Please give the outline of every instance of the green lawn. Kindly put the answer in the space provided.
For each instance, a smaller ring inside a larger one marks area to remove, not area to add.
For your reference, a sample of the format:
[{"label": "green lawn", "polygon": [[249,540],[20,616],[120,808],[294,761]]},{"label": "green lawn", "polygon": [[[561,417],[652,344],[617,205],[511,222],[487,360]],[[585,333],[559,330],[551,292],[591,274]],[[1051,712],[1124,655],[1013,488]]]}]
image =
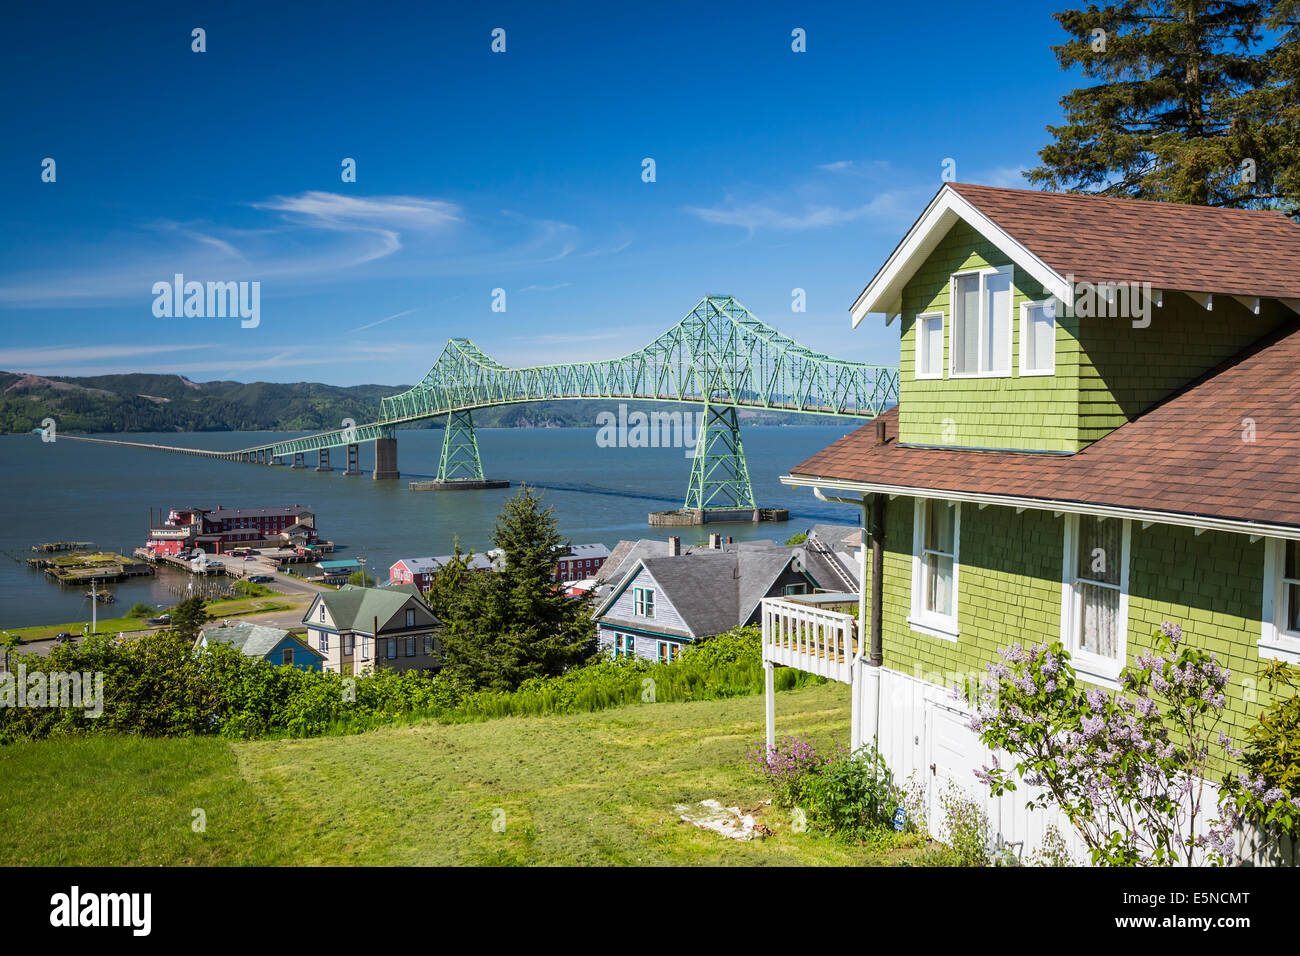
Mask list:
[{"label": "green lawn", "polygon": [[[354,736],[288,741],[141,740],[122,738],[39,742],[0,749],[0,864],[498,864],[881,865],[916,856],[920,850],[888,851],[851,846],[812,832],[793,832],[786,812],[761,806],[761,817],[775,832],[768,839],[741,843],[678,822],[672,805],[712,798],[753,810],[770,794],[743,767],[743,751],[762,736],[762,696],[721,701],[635,705],[587,715],[501,719],[455,726],[424,722]],[[821,740],[848,732],[848,687],[830,683],[778,695],[778,724],[782,732],[807,732]],[[206,810],[207,833],[190,831],[194,808]]]}]

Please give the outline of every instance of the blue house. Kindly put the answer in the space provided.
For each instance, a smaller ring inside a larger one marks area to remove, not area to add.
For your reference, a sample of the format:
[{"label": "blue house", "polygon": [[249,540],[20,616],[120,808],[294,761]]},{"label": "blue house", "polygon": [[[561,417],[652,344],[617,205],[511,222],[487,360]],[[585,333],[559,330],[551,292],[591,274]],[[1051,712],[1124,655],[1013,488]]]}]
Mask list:
[{"label": "blue house", "polygon": [[264,660],[276,665],[286,665],[313,671],[322,671],[323,655],[289,632],[277,628],[245,622],[231,624],[214,625],[203,628],[196,641],[196,650],[206,646],[211,642],[229,645],[247,656]]}]

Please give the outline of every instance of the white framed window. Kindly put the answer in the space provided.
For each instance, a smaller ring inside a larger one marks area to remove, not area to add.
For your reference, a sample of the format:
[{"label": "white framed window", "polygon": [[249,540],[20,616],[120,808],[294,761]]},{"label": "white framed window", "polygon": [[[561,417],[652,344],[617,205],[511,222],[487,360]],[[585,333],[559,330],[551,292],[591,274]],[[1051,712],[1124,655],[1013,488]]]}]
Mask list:
[{"label": "white framed window", "polygon": [[909,625],[915,630],[956,642],[958,634],[957,620],[960,526],[960,504],[937,499],[917,499],[915,503],[912,578],[911,612],[908,619]]},{"label": "white framed window", "polygon": [[803,583],[784,584],[782,592],[784,596],[797,595],[803,595],[807,593],[807,585]]},{"label": "white framed window", "polygon": [[294,661],[294,652],[292,648],[284,648],[282,651],[282,665],[293,665]]},{"label": "white framed window", "polygon": [[370,657],[369,637],[363,635],[361,638],[361,658],[367,661]]},{"label": "white framed window", "polygon": [[657,642],[658,660],[662,663],[671,663],[678,659],[681,650],[680,646],[672,642],[661,641]]},{"label": "white framed window", "polygon": [[1111,518],[1100,520],[1092,515],[1070,515],[1065,518],[1062,593],[1061,637],[1079,675],[1094,682],[1115,686],[1126,659],[1131,521]]},{"label": "white framed window", "polygon": [[320,638],[319,637],[320,650],[323,652],[329,652],[329,634],[323,631],[319,632]]},{"label": "white framed window", "polygon": [[1264,587],[1259,653],[1261,657],[1300,665],[1300,543],[1275,539],[1265,539],[1264,568]]},{"label": "white framed window", "polygon": [[949,348],[950,377],[998,377],[1011,375],[1013,288],[1013,266],[953,274],[951,279],[950,296],[952,317]]},{"label": "white framed window", "polygon": [[918,314],[916,322],[915,363],[915,377],[919,379],[937,379],[943,377],[943,339],[944,313],[940,312]]},{"label": "white framed window", "polygon": [[355,636],[351,634],[343,636],[343,651],[344,655],[351,655],[354,653],[355,643]]},{"label": "white framed window", "polygon": [[1020,342],[1019,371],[1021,376],[1053,375],[1055,371],[1055,342],[1057,305],[1054,297],[1043,301],[1022,303],[1020,311]]},{"label": "white framed window", "polygon": [[319,608],[319,622],[324,623],[326,619],[326,609],[323,600]]},{"label": "white framed window", "polygon": [[655,617],[655,593],[653,588],[638,587],[633,589],[634,614],[650,618]]}]

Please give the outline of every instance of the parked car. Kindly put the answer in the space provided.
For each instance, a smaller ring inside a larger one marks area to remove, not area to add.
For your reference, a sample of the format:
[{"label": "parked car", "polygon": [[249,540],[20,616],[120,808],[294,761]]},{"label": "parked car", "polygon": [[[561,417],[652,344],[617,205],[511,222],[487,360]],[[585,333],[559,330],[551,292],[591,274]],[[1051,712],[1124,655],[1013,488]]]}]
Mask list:
[{"label": "parked car", "polygon": [[170,614],[166,614],[161,616],[147,619],[145,624],[154,625],[166,625],[170,623]]},{"label": "parked car", "polygon": [[54,640],[59,641],[64,641],[72,639],[73,635],[69,632],[60,632],[54,636]]},{"label": "parked car", "polygon": [[269,583],[274,581],[273,577],[269,575],[252,575],[248,580],[252,583]]}]

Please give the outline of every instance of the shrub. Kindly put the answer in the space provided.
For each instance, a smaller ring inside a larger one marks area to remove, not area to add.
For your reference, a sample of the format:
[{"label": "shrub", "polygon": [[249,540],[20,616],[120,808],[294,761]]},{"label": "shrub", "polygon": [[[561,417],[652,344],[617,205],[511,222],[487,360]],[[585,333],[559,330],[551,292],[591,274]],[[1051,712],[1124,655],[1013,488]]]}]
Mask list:
[{"label": "shrub", "polygon": [[746,753],[746,761],[749,769],[765,779],[774,792],[774,801],[778,806],[793,808],[803,803],[809,792],[813,779],[823,766],[833,759],[836,751],[832,750],[830,754],[819,753],[816,745],[809,737],[784,735],[777,741],[775,746],[769,750],[764,742],[752,746]]},{"label": "shrub", "polygon": [[[1002,661],[988,667],[994,686],[971,725],[991,749],[1009,751],[1017,761],[1015,769],[1029,785],[1044,787],[1043,795],[1027,802],[1030,808],[1055,804],[1076,829],[1097,865],[1159,865],[1237,862],[1242,852],[1235,837],[1242,819],[1264,826],[1274,841],[1284,832],[1295,832],[1300,816],[1300,802],[1260,778],[1244,774],[1226,779],[1215,804],[1205,790],[1215,746],[1232,758],[1243,755],[1220,728],[1230,674],[1211,654],[1183,642],[1180,626],[1166,622],[1153,636],[1154,650],[1141,653],[1121,675],[1123,691],[1114,695],[1096,686],[1085,692],[1076,687],[1075,672],[1060,642],[1002,649]],[[1017,789],[1015,779],[994,758],[994,766],[976,773],[996,795]],[[1197,824],[1203,810],[1219,814],[1207,824]]]},{"label": "shrub", "polygon": [[904,804],[904,798],[883,758],[873,745],[867,745],[851,754],[836,753],[812,774],[805,788],[809,816],[814,824],[831,832],[853,838],[863,838],[880,829],[891,827],[895,809]]}]

